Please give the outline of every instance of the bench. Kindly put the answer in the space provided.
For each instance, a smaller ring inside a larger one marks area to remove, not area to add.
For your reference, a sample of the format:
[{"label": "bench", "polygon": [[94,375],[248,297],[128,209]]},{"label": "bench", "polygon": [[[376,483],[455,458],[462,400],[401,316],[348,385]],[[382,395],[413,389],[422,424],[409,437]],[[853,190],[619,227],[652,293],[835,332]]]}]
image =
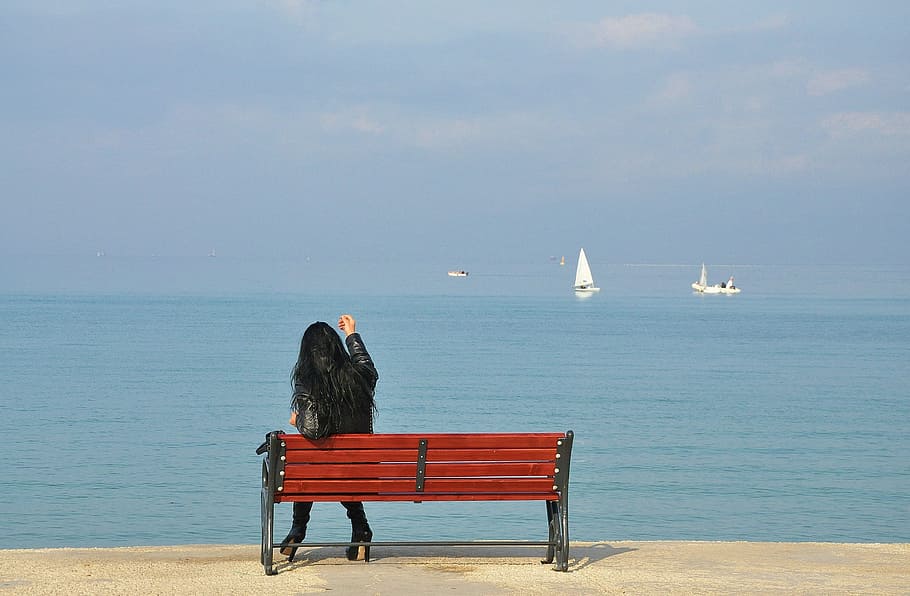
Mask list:
[{"label": "bench", "polygon": [[299,547],[348,546],[547,546],[545,564],[555,563],[554,569],[565,572],[568,567],[568,490],[569,468],[574,433],[453,433],[431,434],[351,434],[311,440],[300,435],[272,431],[257,453],[263,454],[261,504],[261,561],[267,575],[274,575],[273,554],[281,546],[274,543],[274,507],[276,503],[302,501],[325,502],[355,501],[408,502],[441,501],[545,501],[548,536],[546,541],[525,541],[343,542],[290,544]]}]

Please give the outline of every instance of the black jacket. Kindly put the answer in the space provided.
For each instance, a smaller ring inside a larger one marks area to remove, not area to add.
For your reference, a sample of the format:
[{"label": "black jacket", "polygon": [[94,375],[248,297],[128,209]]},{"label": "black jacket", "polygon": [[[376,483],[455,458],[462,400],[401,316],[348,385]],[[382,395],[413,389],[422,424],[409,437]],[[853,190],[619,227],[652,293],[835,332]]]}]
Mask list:
[{"label": "black jacket", "polygon": [[[370,400],[372,401],[378,379],[378,373],[359,333],[353,333],[346,337],[345,341],[355,370],[366,382],[370,390]],[[357,419],[349,419],[350,424],[344,425],[335,432],[340,433],[372,433],[372,408],[365,409],[363,414]]]},{"label": "black jacket", "polygon": [[[369,395],[363,397],[371,402],[378,379],[378,373],[359,333],[354,333],[346,337],[345,342],[355,371],[364,381],[369,390]],[[336,422],[330,430],[330,434],[363,433],[372,433],[372,407],[363,407],[357,412],[347,416],[343,416],[341,420]],[[295,383],[294,390],[295,396],[309,393],[308,388]],[[300,427],[303,421],[302,417],[298,417],[298,431]]]}]

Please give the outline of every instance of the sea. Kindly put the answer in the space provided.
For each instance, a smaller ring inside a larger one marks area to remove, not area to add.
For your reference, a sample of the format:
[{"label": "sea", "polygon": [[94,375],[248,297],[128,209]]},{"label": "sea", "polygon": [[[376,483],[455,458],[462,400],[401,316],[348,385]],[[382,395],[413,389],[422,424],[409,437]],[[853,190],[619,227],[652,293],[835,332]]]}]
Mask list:
[{"label": "sea", "polygon": [[[569,521],[572,541],[640,540],[910,542],[910,266],[707,264],[711,283],[735,275],[741,295],[697,295],[690,288],[702,264],[606,264],[588,254],[600,292],[580,298],[571,290],[575,267],[550,258],[468,266],[468,277],[448,277],[445,271],[470,264],[337,262],[316,259],[215,257],[19,256],[2,258],[0,277],[0,548],[101,547],[214,543],[255,544],[260,537],[260,457],[254,452],[268,431],[293,428],[288,424],[289,376],[306,325],[351,313],[379,371],[375,432],[569,431],[575,434],[570,476]],[[366,503],[376,540],[546,539],[545,508],[537,503]],[[307,538],[316,541],[347,540],[350,527],[340,504],[317,503]],[[278,504],[275,535],[280,540],[290,525],[290,505]]]}]

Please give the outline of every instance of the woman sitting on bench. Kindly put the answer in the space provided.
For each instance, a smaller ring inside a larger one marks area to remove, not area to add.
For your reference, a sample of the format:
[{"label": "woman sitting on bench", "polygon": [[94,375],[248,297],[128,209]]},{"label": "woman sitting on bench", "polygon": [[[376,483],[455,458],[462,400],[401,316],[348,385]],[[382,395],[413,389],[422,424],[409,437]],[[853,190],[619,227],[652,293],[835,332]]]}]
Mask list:
[{"label": "woman sitting on bench", "polygon": [[[291,403],[291,423],[303,434],[311,438],[320,438],[331,434],[372,433],[372,421],[375,408],[374,393],[378,375],[372,360],[356,330],[356,321],[351,315],[340,315],[338,326],[345,334],[346,351],[338,334],[325,322],[315,322],[307,328],[301,340],[299,356],[290,376],[294,391]],[[285,545],[299,543],[304,540],[313,502],[293,502],[292,528],[282,544],[281,553],[292,560],[298,548]],[[352,525],[352,542],[371,542],[372,536],[362,502],[342,502]],[[347,548],[346,555],[349,560],[368,560],[369,546],[352,546]],[[303,414],[308,408],[317,413],[319,430],[313,431],[313,417]]]}]

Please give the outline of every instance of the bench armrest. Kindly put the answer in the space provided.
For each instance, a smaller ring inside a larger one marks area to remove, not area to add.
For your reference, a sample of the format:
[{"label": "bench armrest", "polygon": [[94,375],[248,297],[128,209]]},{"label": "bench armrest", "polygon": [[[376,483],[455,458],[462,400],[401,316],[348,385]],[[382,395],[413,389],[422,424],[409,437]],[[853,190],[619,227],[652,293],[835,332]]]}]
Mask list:
[{"label": "bench armrest", "polygon": [[284,430],[277,430],[266,433],[265,441],[257,447],[256,452],[257,455],[262,455],[268,451],[270,436],[273,434],[284,434]]}]

